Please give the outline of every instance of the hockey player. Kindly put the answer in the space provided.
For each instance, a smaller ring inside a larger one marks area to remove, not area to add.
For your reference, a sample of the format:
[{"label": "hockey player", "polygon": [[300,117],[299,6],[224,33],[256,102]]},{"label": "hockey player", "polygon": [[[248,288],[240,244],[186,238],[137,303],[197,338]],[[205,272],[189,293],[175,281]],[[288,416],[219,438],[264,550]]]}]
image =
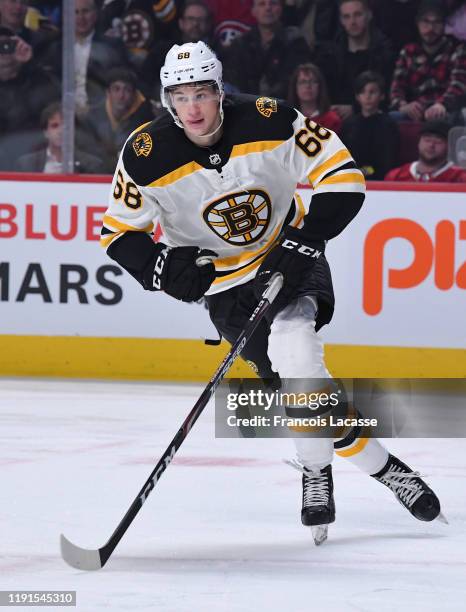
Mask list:
[{"label": "hockey player", "polygon": [[[330,376],[325,368],[322,343],[316,332],[332,318],[334,299],[329,268],[324,255],[326,242],[339,234],[359,211],[364,199],[364,178],[337,135],[271,98],[224,99],[221,62],[203,42],[175,45],[168,53],[161,71],[161,101],[171,116],[142,126],[129,137],[123,150],[114,177],[109,207],[104,217],[101,242],[110,255],[149,291],[162,291],[179,300],[194,302],[205,296],[212,321],[220,333],[231,343],[239,335],[273,271],[281,271],[285,282],[273,305],[270,318],[262,321],[250,342],[243,349],[243,357],[253,364],[262,378],[303,379],[325,379]],[[431,521],[441,513],[438,499],[417,473],[393,456],[375,439],[355,427],[334,443],[336,452],[390,488],[401,503],[418,519]],[[299,468],[303,473],[303,525],[327,525],[335,520],[331,461],[334,453],[333,439],[296,438]],[[311,205],[295,194],[297,182],[310,184],[313,189]],[[155,244],[151,236],[156,218],[163,229],[162,241]],[[326,526],[315,541],[326,538]]]}]

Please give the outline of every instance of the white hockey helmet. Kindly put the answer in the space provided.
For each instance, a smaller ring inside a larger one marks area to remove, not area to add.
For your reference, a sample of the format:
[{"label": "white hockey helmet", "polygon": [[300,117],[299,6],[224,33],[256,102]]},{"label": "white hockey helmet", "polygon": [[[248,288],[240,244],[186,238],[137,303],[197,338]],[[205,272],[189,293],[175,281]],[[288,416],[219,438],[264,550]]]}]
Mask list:
[{"label": "white hockey helmet", "polygon": [[220,113],[223,121],[223,112],[222,105],[223,97],[222,64],[209,46],[201,40],[195,43],[186,43],[182,45],[175,44],[167,53],[164,64],[160,70],[161,92],[161,98],[162,106],[168,110],[179,127],[183,127],[178,118],[171,104],[168,91],[171,87],[202,82],[215,82],[220,95]]}]

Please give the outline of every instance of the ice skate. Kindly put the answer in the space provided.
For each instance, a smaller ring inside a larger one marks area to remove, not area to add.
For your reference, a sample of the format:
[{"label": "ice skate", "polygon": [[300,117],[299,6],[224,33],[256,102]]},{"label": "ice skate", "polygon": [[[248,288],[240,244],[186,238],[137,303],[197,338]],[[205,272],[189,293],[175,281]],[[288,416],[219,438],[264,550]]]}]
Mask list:
[{"label": "ice skate", "polygon": [[417,519],[423,521],[431,521],[437,518],[441,521],[447,523],[446,519],[440,511],[440,504],[439,500],[435,494],[421,478],[419,472],[415,472],[408,466],[396,457],[390,454],[387,462],[383,469],[377,473],[372,475],[374,478],[389,488],[393,492],[400,503]]},{"label": "ice skate", "polygon": [[330,464],[324,468],[309,468],[295,461],[291,462],[287,461],[288,464],[294,467],[302,472],[303,498],[302,502],[301,519],[303,525],[310,527],[315,544],[320,545],[327,539],[328,531],[328,524],[335,522],[335,506],[333,494],[333,485],[332,468]]}]

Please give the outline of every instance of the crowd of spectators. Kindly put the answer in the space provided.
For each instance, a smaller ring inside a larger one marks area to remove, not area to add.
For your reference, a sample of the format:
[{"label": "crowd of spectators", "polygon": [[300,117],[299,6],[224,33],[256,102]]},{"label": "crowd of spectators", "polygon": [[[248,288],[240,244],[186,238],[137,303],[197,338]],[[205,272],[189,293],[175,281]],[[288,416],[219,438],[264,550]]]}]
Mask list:
[{"label": "crowd of spectators", "polygon": [[[340,135],[368,180],[398,180],[466,182],[466,171],[447,161],[449,128],[466,125],[466,0],[75,0],[75,172],[112,173],[124,140],[135,128],[161,114],[159,71],[171,45],[202,40],[211,45],[223,62],[226,94],[243,93],[282,98],[309,117]],[[0,0],[0,171],[61,172],[62,160],[62,111],[60,106],[62,69],[62,0]]]}]

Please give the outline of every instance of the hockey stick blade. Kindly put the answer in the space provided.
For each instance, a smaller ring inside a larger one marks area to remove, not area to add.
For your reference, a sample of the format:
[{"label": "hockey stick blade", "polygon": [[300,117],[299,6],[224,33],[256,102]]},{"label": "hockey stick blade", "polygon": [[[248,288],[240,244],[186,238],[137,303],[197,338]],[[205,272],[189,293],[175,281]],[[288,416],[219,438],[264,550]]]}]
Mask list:
[{"label": "hockey stick blade", "polygon": [[61,534],[61,554],[64,561],[74,568],[87,571],[100,570],[106,563],[131,524],[149,495],[168,466],[186,437],[213,395],[215,391],[246,344],[282,287],[283,283],[283,276],[279,273],[274,273],[257,306],[251,315],[243,330],[215,372],[173,439],[156,465],[126,513],[104,546],[98,549],[85,549],[77,546]]},{"label": "hockey stick blade", "polygon": [[71,542],[61,533],[60,539],[61,555],[65,562],[72,567],[77,569],[91,571],[101,569],[103,566],[101,559],[99,550],[85,549],[77,546]]}]

